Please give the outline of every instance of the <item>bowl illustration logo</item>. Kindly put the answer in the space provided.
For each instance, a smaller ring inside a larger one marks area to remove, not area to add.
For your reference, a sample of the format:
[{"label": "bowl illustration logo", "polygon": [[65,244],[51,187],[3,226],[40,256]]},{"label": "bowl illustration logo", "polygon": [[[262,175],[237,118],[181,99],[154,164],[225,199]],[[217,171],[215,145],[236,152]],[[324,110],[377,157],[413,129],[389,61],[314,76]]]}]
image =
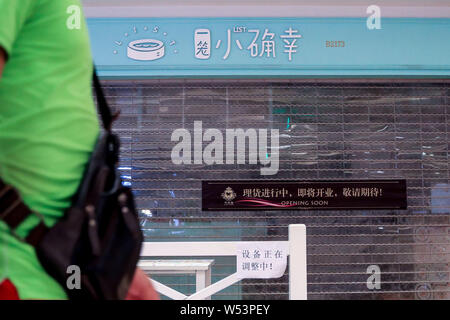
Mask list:
[{"label": "bowl illustration logo", "polygon": [[145,61],[149,61],[156,60],[162,58],[165,54],[165,47],[163,42],[155,39],[141,39],[139,40],[132,41],[128,44],[127,51],[127,56],[132,59],[136,60]]}]

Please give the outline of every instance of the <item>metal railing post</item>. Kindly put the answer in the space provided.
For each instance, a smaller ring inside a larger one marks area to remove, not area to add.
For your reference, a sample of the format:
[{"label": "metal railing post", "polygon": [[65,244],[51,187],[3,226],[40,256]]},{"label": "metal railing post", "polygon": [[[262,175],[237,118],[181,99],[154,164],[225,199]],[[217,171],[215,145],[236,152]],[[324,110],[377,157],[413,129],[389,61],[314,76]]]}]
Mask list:
[{"label": "metal railing post", "polygon": [[302,224],[291,224],[289,227],[289,300],[307,300],[307,258],[306,235],[306,227]]}]

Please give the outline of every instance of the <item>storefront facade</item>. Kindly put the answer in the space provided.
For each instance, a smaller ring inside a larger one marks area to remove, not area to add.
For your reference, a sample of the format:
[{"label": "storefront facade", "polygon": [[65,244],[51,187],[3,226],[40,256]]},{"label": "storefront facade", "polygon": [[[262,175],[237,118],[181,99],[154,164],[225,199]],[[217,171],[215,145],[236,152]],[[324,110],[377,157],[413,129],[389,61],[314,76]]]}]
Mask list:
[{"label": "storefront facade", "polygon": [[[240,16],[232,17],[147,17],[116,9],[114,17],[103,17],[91,7],[87,12],[94,57],[109,103],[122,114],[114,127],[123,141],[120,167],[125,183],[134,187],[142,220],[142,228],[147,241],[286,240],[288,224],[301,223],[307,226],[308,270],[308,299],[449,299],[450,181],[448,162],[450,102],[450,19],[441,17],[382,17],[379,30],[376,19],[368,19],[369,14],[358,17],[315,17],[302,15],[285,17]],[[407,209],[316,208],[312,209],[207,211],[202,209],[202,182],[211,180],[229,182],[244,180],[282,182],[289,181],[313,182],[395,180],[406,180]],[[287,273],[283,278],[268,280],[245,280],[216,295],[213,299],[288,299]],[[250,162],[254,150],[249,145],[228,157],[225,139],[229,129],[276,132],[277,145],[270,136],[266,157]],[[233,272],[235,260],[218,257],[213,270],[213,281]],[[212,139],[204,137],[209,128],[222,137],[223,148],[216,149],[214,161],[205,157],[205,151]],[[186,276],[161,278],[186,293],[193,291],[193,278]],[[382,277],[381,288],[368,289],[368,266],[380,267]],[[177,129],[188,134],[191,152],[182,156],[175,152],[180,141]],[[273,153],[277,153],[277,166],[270,162]],[[238,162],[239,154],[246,156]]]}]

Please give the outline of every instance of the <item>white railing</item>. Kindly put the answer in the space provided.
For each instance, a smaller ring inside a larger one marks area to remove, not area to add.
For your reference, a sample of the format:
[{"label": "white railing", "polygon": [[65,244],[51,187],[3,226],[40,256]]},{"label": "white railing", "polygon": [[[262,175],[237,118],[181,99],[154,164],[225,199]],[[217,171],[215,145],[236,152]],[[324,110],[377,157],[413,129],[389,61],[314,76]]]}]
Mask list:
[{"label": "white railing", "polygon": [[[165,274],[186,274],[195,275],[196,282],[195,287],[197,291],[211,285],[211,270],[214,260],[210,259],[206,260],[191,260],[142,260],[137,264],[144,272],[152,275]],[[158,292],[168,297],[176,300],[181,297],[183,300],[183,294],[156,281],[152,281]]]},{"label": "white railing", "polygon": [[[307,268],[306,229],[305,225],[299,224],[294,225],[289,225],[289,232],[288,241],[270,241],[270,243],[276,243],[289,257],[289,300],[307,300]],[[238,244],[243,243],[238,241],[212,241],[210,242],[145,242],[141,252],[141,257],[189,257],[236,256]],[[205,299],[243,279],[236,273],[235,273],[200,290],[189,296],[183,294],[152,279],[152,281],[157,291],[164,294],[169,293],[171,298],[182,300],[200,300]],[[263,242],[244,242],[248,244],[260,244]]]}]

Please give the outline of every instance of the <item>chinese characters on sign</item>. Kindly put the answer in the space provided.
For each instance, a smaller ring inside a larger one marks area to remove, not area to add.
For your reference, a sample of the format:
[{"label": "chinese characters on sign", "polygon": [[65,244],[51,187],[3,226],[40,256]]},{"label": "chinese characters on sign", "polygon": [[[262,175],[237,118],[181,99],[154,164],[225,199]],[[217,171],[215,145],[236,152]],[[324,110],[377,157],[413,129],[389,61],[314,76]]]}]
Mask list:
[{"label": "chinese characters on sign", "polygon": [[243,242],[239,242],[237,250],[237,273],[242,278],[259,278],[264,279],[281,277],[284,273],[287,265],[287,254],[286,249],[283,245],[276,242],[265,242],[261,243]]},{"label": "chinese characters on sign", "polygon": [[[248,29],[245,27],[236,27],[232,30],[230,28],[226,30],[226,34],[221,36],[226,39],[219,38],[215,43],[214,48],[223,51],[222,59],[227,60],[232,53],[232,49],[236,48],[241,51],[247,50],[252,58],[259,58],[263,57],[270,58],[277,58],[277,39],[283,44],[284,49],[282,53],[287,54],[289,62],[293,60],[293,54],[295,54],[299,45],[298,41],[302,36],[299,31],[291,26],[285,30],[282,34],[277,37],[276,33],[266,28],[262,30],[258,29]],[[207,29],[197,29],[194,36],[195,46],[195,57],[198,59],[209,59],[211,54],[210,52],[211,46],[211,31]],[[248,45],[243,44],[241,39],[233,39],[233,33],[247,34],[252,35],[249,39]]]},{"label": "chinese characters on sign", "polygon": [[[281,181],[204,181],[202,185],[202,200],[203,210],[261,210],[288,209],[292,210],[299,209],[317,210],[362,209],[406,209],[406,180],[388,180],[348,181],[313,181],[309,182]],[[232,200],[229,195],[233,195]]]},{"label": "chinese characters on sign", "polygon": [[[284,188],[279,189],[279,188],[251,188],[243,190],[243,197],[268,198],[279,198],[277,197],[285,198],[293,196]],[[382,196],[383,188],[373,187],[369,188],[365,187],[355,187],[351,188],[345,187],[342,190],[342,197],[372,197],[376,198]],[[333,188],[297,188],[297,196],[303,198],[330,198],[337,197],[338,195]]]},{"label": "chinese characters on sign", "polygon": [[210,45],[211,47],[210,31],[207,29],[197,29],[195,32],[195,38],[194,36],[195,46],[195,57],[198,59],[209,59],[210,55]]}]

